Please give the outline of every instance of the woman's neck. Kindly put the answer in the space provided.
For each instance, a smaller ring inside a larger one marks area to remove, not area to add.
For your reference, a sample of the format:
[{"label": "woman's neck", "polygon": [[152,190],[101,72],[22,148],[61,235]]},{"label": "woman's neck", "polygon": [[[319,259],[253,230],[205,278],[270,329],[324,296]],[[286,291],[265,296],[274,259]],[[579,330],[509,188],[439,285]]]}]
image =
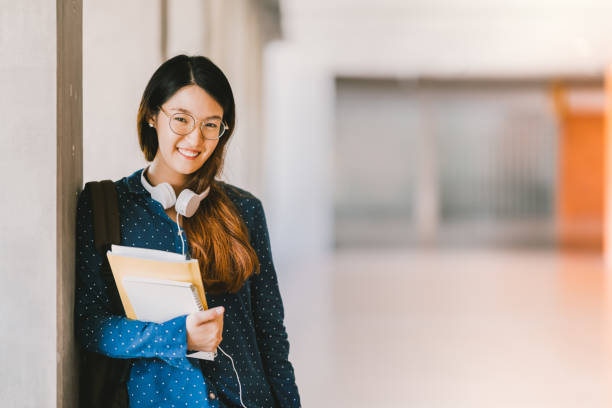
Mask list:
[{"label": "woman's neck", "polygon": [[164,182],[168,183],[174,188],[176,195],[185,188],[190,177],[168,168],[162,163],[156,160],[153,160],[146,173],[150,183],[154,186]]}]

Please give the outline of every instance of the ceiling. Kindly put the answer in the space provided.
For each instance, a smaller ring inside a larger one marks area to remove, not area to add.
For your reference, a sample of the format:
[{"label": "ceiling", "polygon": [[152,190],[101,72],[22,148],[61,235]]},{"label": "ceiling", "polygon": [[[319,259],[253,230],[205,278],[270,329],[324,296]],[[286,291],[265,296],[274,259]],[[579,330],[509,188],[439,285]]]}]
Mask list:
[{"label": "ceiling", "polygon": [[607,64],[612,61],[612,2],[599,0],[503,0],[417,0],[411,1],[385,0],[280,0],[284,38],[341,74],[352,75],[415,77],[495,77],[572,76],[587,77],[600,76]]}]

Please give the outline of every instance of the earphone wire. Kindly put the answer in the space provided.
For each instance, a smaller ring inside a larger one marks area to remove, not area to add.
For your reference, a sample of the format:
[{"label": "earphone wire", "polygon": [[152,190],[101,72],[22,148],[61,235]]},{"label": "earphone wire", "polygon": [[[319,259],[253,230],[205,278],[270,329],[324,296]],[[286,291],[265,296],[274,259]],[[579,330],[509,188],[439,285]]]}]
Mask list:
[{"label": "earphone wire", "polygon": [[178,229],[178,233],[181,239],[182,245],[182,255],[185,256],[185,243],[182,231],[180,226],[179,217],[180,215],[177,211],[176,213],[176,221]]},{"label": "earphone wire", "polygon": [[[230,359],[233,369],[236,375],[239,387],[239,397],[242,408],[247,408],[244,403],[242,399],[242,389],[240,379],[232,357],[227,353],[218,345],[218,349],[226,356]],[[182,252],[185,256],[185,243],[180,225],[179,218],[179,214],[177,211],[176,220],[178,229],[178,233],[181,238],[182,246]]]},{"label": "earphone wire", "polygon": [[242,407],[247,408],[244,404],[243,400],[242,399],[242,389],[241,384],[238,373],[234,364],[233,358],[228,354],[219,346],[218,345],[218,349],[225,355],[230,359],[233,369],[236,375],[239,387],[239,394],[240,402]]},{"label": "earphone wire", "polygon": [[[218,345],[218,349],[226,356],[230,359],[233,369],[236,375],[239,387],[239,396],[241,405],[243,408],[247,408],[243,401],[242,396],[242,388],[239,376],[232,357],[227,353]],[[183,230],[181,229],[179,216],[183,215],[176,211],[176,218],[175,218],[178,230],[178,235],[180,236],[182,245],[182,255],[186,257],[185,250],[185,239],[183,236]],[[149,185],[144,176],[145,168],[141,173],[141,181],[146,190],[152,193],[152,187]],[[208,193],[210,190],[210,185],[201,195],[201,199],[208,195]],[[166,208],[166,206],[163,207]]]}]

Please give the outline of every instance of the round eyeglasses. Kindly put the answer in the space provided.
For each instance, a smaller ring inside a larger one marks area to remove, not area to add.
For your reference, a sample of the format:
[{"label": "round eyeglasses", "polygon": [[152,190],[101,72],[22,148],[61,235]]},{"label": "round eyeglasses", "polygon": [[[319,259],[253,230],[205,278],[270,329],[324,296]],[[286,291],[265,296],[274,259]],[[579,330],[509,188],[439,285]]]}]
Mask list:
[{"label": "round eyeglasses", "polygon": [[[160,110],[170,119],[169,124],[170,129],[175,133],[182,136],[190,133],[195,129],[196,121],[193,116],[187,113],[181,112],[170,114],[164,111],[160,106]],[[213,118],[202,120],[200,126],[200,130],[205,139],[213,140],[218,139],[227,131],[228,127],[221,119]]]}]

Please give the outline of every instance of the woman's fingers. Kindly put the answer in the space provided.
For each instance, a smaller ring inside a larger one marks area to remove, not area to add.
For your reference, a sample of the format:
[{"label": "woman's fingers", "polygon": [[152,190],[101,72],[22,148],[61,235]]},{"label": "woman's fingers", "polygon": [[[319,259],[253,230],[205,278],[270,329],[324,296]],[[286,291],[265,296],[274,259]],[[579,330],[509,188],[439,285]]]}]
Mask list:
[{"label": "woman's fingers", "polygon": [[220,316],[225,312],[223,306],[219,306],[214,308],[203,311],[195,312],[191,314],[192,318],[193,325],[199,325],[205,323],[214,319]]},{"label": "woman's fingers", "polygon": [[222,306],[203,311],[195,312],[187,316],[186,324],[187,334],[187,344],[190,350],[210,351],[214,351],[222,340],[223,318],[224,308]]}]

